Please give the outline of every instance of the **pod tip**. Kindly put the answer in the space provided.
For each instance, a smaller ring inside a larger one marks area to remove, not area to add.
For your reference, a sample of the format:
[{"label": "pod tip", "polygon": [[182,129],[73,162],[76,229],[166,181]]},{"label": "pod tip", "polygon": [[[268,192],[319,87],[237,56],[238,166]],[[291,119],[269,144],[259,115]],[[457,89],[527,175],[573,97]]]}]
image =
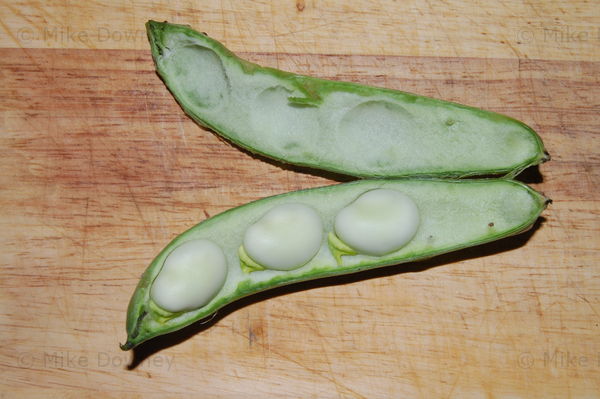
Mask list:
[{"label": "pod tip", "polygon": [[547,162],[551,160],[551,156],[548,151],[544,151],[544,155],[542,159],[542,163]]},{"label": "pod tip", "polygon": [[133,342],[132,342],[128,339],[125,344],[119,344],[121,350],[126,351],[127,351],[133,348],[134,346]]}]

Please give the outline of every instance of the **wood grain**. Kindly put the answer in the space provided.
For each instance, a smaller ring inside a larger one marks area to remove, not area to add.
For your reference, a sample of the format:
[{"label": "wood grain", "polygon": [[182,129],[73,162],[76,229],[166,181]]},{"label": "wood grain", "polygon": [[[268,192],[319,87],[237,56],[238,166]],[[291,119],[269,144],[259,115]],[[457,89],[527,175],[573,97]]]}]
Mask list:
[{"label": "wood grain", "polygon": [[16,3],[6,1],[0,2],[0,11],[4,17],[0,26],[0,47],[107,49],[147,49],[144,23],[149,19],[167,20],[176,23],[189,24],[222,40],[234,51],[257,51],[282,53],[395,55],[430,56],[576,60],[600,60],[599,6],[594,1],[582,0],[563,1],[557,0],[502,0],[495,2],[472,2],[464,0],[427,1],[365,0],[346,2],[338,0],[258,0],[254,1],[210,0],[198,2],[192,0],[123,2],[112,0],[100,0],[87,4],[72,0],[23,0]]},{"label": "wood grain", "polygon": [[[551,48],[544,60],[511,59],[496,48],[486,55],[473,48],[459,57],[424,56],[414,46],[409,56],[371,55],[350,45],[335,53],[327,40],[312,52],[303,47],[335,30],[329,25],[305,43],[274,48],[258,40],[256,50],[241,54],[253,61],[301,73],[395,88],[500,111],[527,122],[541,134],[553,159],[537,169],[525,171],[520,177],[555,200],[534,230],[519,236],[424,262],[280,289],[231,305],[205,326],[197,325],[154,341],[132,354],[119,351],[117,343],[124,341],[125,306],[140,275],[155,254],[174,236],[208,216],[264,196],[337,182],[336,176],[279,165],[244,153],[188,120],[155,73],[147,49],[12,48],[4,35],[0,54],[0,210],[0,273],[1,393],[7,397],[98,397],[98,390],[108,397],[199,396],[221,398],[233,397],[348,398],[431,397],[472,398],[488,397],[593,398],[600,390],[600,272],[598,268],[600,244],[600,140],[600,64],[589,54],[581,60],[556,55]],[[253,43],[247,24],[257,25],[259,39],[264,36],[262,1],[238,22],[193,12],[191,6],[179,8],[179,20],[209,19],[237,49]],[[86,5],[77,15],[66,12],[63,3],[51,2],[44,12],[28,1],[22,7],[1,5],[12,13],[2,24],[11,28],[28,25],[16,17],[18,11],[32,21],[62,15],[76,28],[107,11],[100,6]],[[133,14],[126,24],[125,9],[114,9],[115,21],[134,27],[143,14]],[[150,8],[157,14],[176,8],[161,3]],[[418,8],[412,11],[439,18],[446,14]],[[450,23],[455,29],[464,16],[449,13]],[[354,15],[365,10],[330,2]],[[373,11],[365,16],[377,22],[381,11]],[[549,4],[540,18],[558,11]],[[303,13],[309,14],[314,4],[306,0]],[[339,31],[354,29],[346,22],[340,22]],[[453,2],[454,6],[467,11],[467,3]],[[238,36],[230,34],[237,22]],[[368,39],[377,43],[379,32]],[[223,1],[224,10],[235,6]]]}]

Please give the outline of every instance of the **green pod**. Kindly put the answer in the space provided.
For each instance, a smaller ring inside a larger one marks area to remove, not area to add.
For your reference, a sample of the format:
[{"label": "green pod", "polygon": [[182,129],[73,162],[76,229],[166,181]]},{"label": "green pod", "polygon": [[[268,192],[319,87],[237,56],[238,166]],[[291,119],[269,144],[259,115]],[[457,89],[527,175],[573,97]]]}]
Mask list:
[{"label": "green pod", "polygon": [[[224,306],[240,298],[272,288],[292,283],[421,260],[452,251],[492,241],[522,232],[531,227],[547,204],[549,200],[539,193],[519,182],[507,179],[454,180],[444,179],[384,179],[378,180],[365,180],[292,192],[262,199],[232,209],[203,221],[177,237],[162,250],[145,271],[129,304],[127,318],[127,342],[120,347],[126,351],[151,338],[180,329],[212,314]],[[411,198],[418,209],[419,223],[413,237],[401,248],[380,256],[356,254],[337,239],[332,240],[337,215],[361,196],[376,189],[393,190]],[[307,263],[292,270],[273,270],[255,266],[243,250],[244,234],[272,209],[291,203],[304,205],[315,210],[322,224],[322,238],[317,252]],[[172,313],[157,305],[151,297],[152,287],[170,254],[192,240],[209,240],[222,249],[226,262],[226,278],[206,304],[198,308]]]},{"label": "green pod", "polygon": [[324,80],[259,66],[239,58],[215,40],[186,26],[150,21],[146,25],[152,53],[158,73],[186,113],[201,125],[211,129],[223,137],[252,152],[287,163],[361,177],[400,177],[404,176],[459,177],[482,175],[501,175],[514,176],[527,167],[538,164],[548,159],[541,139],[531,128],[519,121],[503,115],[454,103],[394,90],[367,86],[354,83]]}]

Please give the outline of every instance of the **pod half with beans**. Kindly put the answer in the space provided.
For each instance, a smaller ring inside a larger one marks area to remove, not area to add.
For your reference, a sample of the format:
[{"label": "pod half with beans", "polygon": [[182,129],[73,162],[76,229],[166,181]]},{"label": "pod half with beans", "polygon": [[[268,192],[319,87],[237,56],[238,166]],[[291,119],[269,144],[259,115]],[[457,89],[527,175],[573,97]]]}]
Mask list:
[{"label": "pod half with beans", "polygon": [[507,179],[454,180],[414,179],[366,180],[293,192],[258,200],[230,210],[203,221],[177,237],[153,260],[140,281],[129,304],[127,318],[127,340],[120,348],[128,350],[149,339],[184,327],[206,317],[239,298],[275,287],[297,282],[420,260],[459,249],[492,241],[525,231],[532,226],[548,202],[547,198],[522,183]]}]

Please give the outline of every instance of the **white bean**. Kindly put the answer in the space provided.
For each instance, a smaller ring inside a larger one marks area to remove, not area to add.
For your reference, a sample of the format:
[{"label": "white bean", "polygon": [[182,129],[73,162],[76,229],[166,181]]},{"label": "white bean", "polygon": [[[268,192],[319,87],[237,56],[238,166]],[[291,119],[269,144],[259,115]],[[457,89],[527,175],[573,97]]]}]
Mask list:
[{"label": "white bean", "polygon": [[281,270],[293,270],[305,264],[315,256],[321,246],[323,238],[323,228],[321,219],[314,209],[306,205],[298,203],[289,203],[276,206],[263,215],[259,220],[247,229],[242,243],[247,253],[254,261],[268,269]]},{"label": "white bean", "polygon": [[342,241],[360,253],[376,256],[381,256],[399,249],[405,245],[414,237],[419,225],[419,210],[411,198],[400,192],[388,189],[374,189],[361,195],[353,202],[338,213],[335,219],[335,232]]},{"label": "white bean", "polygon": [[153,283],[150,293],[151,299],[161,308],[170,312],[177,312],[199,308],[207,304],[219,291],[223,287],[227,274],[227,264],[225,256],[221,248],[211,241],[204,239],[196,239],[184,243],[173,250],[166,259],[161,270]]}]

